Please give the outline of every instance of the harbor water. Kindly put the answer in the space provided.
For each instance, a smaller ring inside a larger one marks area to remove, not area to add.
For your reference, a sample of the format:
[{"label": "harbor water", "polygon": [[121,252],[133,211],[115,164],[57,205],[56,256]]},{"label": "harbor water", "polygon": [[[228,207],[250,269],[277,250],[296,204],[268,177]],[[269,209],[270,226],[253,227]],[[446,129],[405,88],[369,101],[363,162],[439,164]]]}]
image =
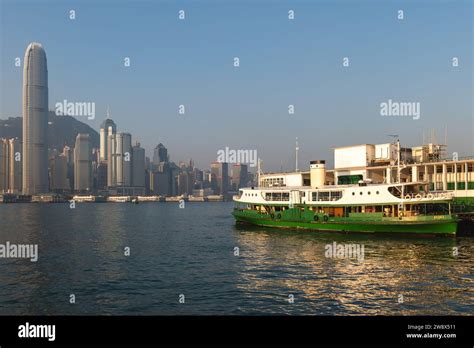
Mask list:
[{"label": "harbor water", "polygon": [[[187,203],[183,209],[176,203],[158,203],[82,203],[71,209],[69,204],[0,204],[0,243],[38,244],[38,260],[0,257],[0,315],[236,315],[446,315],[474,313],[474,237],[424,237],[353,234],[337,234],[236,226],[231,214],[233,202]],[[326,252],[334,245],[357,245],[364,248],[362,257],[332,257]]]}]

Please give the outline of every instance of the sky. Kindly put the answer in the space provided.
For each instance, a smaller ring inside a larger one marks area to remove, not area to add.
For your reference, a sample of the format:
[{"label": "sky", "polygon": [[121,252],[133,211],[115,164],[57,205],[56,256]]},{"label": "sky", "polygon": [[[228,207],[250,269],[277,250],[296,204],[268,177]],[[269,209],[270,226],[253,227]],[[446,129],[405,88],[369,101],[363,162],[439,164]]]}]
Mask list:
[{"label": "sky", "polygon": [[[29,42],[40,42],[46,51],[49,77],[49,107],[53,111],[56,102],[95,102],[96,116],[92,121],[82,115],[76,117],[98,131],[108,106],[119,131],[132,133],[132,142],[139,141],[151,159],[154,147],[160,142],[167,146],[172,161],[188,161],[191,157],[199,168],[206,169],[215,160],[219,149],[257,150],[264,171],[295,170],[295,139],[299,138],[299,169],[308,169],[310,160],[325,158],[332,167],[334,147],[366,143],[386,143],[392,141],[389,134],[398,134],[403,146],[417,146],[423,142],[423,135],[436,131],[438,142],[444,142],[447,128],[448,153],[456,152],[461,156],[474,156],[473,71],[473,2],[444,0],[278,1],[261,0],[193,1],[90,1],[0,0],[0,118],[21,116],[22,82],[22,67],[15,66],[15,57],[22,58]],[[412,102],[420,104],[420,118],[381,116],[380,104],[389,100],[397,102]],[[179,10],[185,10],[185,20],[178,19]],[[294,10],[294,20],[288,19],[288,10]],[[130,67],[124,66],[124,57],[130,57]],[[179,105],[185,105],[185,115],[179,114]],[[240,67],[234,67],[234,57],[239,57]],[[294,105],[294,114],[287,113],[289,104]],[[349,57],[349,66],[343,66],[343,57]],[[70,10],[75,10],[76,19],[70,20]],[[453,56],[458,58],[458,66],[453,68]],[[399,10],[403,10],[404,19],[399,20]]]}]

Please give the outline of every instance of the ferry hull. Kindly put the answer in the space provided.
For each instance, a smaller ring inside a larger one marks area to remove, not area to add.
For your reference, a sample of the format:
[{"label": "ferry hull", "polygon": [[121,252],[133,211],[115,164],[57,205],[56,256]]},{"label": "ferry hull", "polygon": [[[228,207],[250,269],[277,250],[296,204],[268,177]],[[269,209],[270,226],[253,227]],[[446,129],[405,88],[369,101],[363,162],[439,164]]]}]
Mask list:
[{"label": "ferry hull", "polygon": [[325,222],[321,221],[317,222],[309,221],[295,221],[277,220],[264,216],[254,216],[244,211],[234,211],[233,214],[237,223],[243,223],[266,227],[298,229],[303,229],[316,231],[337,232],[384,233],[392,233],[426,235],[437,235],[456,236],[458,222],[454,219],[450,220],[432,221],[412,221],[390,222],[362,221],[329,221]]}]

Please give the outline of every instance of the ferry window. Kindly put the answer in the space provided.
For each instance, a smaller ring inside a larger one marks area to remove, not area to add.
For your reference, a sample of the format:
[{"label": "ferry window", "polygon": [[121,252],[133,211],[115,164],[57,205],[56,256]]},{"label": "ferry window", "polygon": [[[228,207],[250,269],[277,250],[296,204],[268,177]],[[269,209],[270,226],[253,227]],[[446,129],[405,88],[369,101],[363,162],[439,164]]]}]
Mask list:
[{"label": "ferry window", "polygon": [[330,199],[330,192],[319,192],[318,199],[320,201],[329,201]]},{"label": "ferry window", "polygon": [[341,199],[342,197],[342,191],[334,191],[332,192],[331,193],[331,200],[335,201]]},{"label": "ferry window", "polygon": [[289,200],[289,194],[288,192],[284,192],[283,194],[282,192],[282,199],[285,200]]},{"label": "ferry window", "polygon": [[379,191],[376,191],[376,194],[379,194]]},{"label": "ferry window", "polygon": [[352,192],[352,195],[355,195],[355,192]]},{"label": "ferry window", "polygon": [[273,192],[271,195],[272,199],[270,200],[277,201],[281,201],[282,199],[282,193],[280,192]]},{"label": "ferry window", "polygon": [[370,195],[371,193],[369,190],[367,194]]},{"label": "ferry window", "polygon": [[364,194],[362,193],[364,192],[360,192],[360,195]]},{"label": "ferry window", "polygon": [[317,192],[312,192],[312,201],[317,201]]}]

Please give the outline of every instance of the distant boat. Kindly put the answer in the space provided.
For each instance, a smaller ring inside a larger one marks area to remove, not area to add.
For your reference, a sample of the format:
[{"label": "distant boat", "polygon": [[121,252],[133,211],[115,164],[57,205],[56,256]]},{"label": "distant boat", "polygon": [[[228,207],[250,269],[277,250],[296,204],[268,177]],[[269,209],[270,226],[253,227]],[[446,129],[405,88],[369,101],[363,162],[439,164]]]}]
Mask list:
[{"label": "distant boat", "polygon": [[112,202],[119,203],[123,203],[128,202],[128,199],[126,198],[119,198],[112,200]]}]

